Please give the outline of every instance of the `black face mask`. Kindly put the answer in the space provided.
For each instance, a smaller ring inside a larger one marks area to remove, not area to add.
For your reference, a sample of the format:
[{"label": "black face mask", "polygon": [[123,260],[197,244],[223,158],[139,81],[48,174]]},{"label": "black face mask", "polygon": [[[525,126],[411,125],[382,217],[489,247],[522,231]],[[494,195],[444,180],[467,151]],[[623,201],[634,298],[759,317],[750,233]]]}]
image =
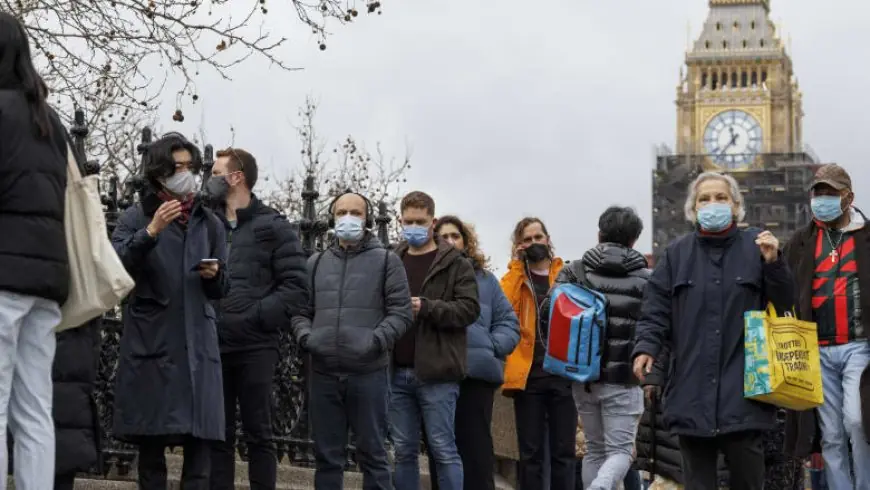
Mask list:
[{"label": "black face mask", "polygon": [[229,190],[229,185],[225,176],[212,176],[207,182],[205,188],[205,195],[208,200],[212,202],[220,202],[225,201]]},{"label": "black face mask", "polygon": [[526,261],[530,263],[536,263],[544,260],[550,258],[550,251],[547,245],[539,243],[535,243],[523,250],[523,255]]}]

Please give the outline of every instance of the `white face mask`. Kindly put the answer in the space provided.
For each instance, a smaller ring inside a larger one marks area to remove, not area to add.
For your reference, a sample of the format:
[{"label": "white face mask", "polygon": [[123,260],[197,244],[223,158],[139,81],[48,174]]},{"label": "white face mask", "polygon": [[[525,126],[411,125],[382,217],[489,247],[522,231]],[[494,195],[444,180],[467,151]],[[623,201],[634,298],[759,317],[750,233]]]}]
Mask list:
[{"label": "white face mask", "polygon": [[193,174],[188,171],[184,172],[177,172],[169,178],[165,180],[164,185],[167,190],[179,196],[186,196],[196,191],[196,180]]}]

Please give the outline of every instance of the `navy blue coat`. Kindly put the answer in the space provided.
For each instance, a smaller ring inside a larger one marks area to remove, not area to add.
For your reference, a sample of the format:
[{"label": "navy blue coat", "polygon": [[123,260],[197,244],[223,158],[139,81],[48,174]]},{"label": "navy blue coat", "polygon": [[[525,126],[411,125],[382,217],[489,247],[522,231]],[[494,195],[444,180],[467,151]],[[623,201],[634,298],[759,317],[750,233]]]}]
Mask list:
[{"label": "navy blue coat", "polygon": [[769,299],[780,312],[792,310],[794,302],[794,284],[791,272],[782,257],[769,264],[764,262],[755,241],[760,229],[732,230],[722,236],[705,236],[696,232],[679,238],[668,246],[656,267],[645,292],[641,318],[636,328],[636,344],[632,355],[647,354],[656,359],[667,343],[671,345],[671,357],[664,399],[664,422],[674,434],[701,437],[748,430],[767,430],[775,427],[775,407],[746,399],[743,395],[744,360],[744,311],[764,309]]},{"label": "navy blue coat", "polygon": [[[224,273],[227,254],[225,232],[214,214],[198,205],[194,207],[186,228],[174,222],[155,238],[150,238],[145,229],[160,202],[150,194],[141,205],[131,207],[122,214],[112,236],[112,243],[123,264],[136,282],[136,287],[129,295],[123,313],[124,332],[121,339],[119,364],[116,378],[114,412],[114,436],[134,443],[143,436],[192,436],[203,439],[224,440],[224,430],[222,375],[214,308],[209,300],[221,299],[228,291],[228,282]],[[203,280],[195,269],[202,258],[218,258],[221,264],[218,276],[209,280]],[[209,243],[209,226],[212,226],[216,244]]]}]

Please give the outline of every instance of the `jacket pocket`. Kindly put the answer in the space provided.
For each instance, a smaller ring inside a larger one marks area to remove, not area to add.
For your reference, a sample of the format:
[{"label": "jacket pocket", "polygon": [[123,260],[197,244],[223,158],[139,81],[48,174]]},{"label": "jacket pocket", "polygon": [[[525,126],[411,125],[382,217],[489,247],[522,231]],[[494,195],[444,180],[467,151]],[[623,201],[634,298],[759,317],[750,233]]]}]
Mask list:
[{"label": "jacket pocket", "polygon": [[206,354],[208,359],[215,362],[220,362],[219,345],[216,323],[217,322],[215,308],[210,304],[206,302],[203,306],[205,319],[207,324],[207,331],[203,338],[206,344],[205,348]]},{"label": "jacket pocket", "polygon": [[327,337],[327,327],[320,327],[316,328],[312,328],[307,341],[306,347],[309,352],[316,355],[323,356],[323,345]]}]

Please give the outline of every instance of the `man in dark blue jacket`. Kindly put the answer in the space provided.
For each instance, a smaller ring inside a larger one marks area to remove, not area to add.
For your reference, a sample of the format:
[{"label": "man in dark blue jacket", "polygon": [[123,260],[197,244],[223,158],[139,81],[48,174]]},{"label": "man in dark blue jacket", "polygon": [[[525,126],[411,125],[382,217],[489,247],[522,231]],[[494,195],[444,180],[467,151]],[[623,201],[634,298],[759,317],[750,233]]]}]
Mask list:
[{"label": "man in dark blue jacket", "polygon": [[230,148],[218,152],[211,178],[206,184],[206,196],[214,205],[226,228],[230,293],[221,303],[218,327],[223,373],[224,406],[226,421],[226,440],[212,447],[211,490],[229,490],[235,488],[234,455],[237,401],[248,446],[250,486],[256,490],[274,489],[276,484],[276,456],[271,419],[272,381],[279,355],[278,349],[279,331],[289,330],[290,316],[299,312],[308,302],[306,259],[299,240],[288,221],[275,210],[262,203],[252,192],[258,177],[257,161],[250,153],[242,149]]},{"label": "man in dark blue jacket", "polygon": [[148,183],[141,202],[122,213],[112,236],[113,247],[137,285],[128,297],[123,314],[124,330],[121,341],[115,392],[114,419],[114,437],[139,445],[138,466],[139,488],[146,490],[167,489],[166,446],[183,446],[184,460],[181,485],[188,490],[208,489],[211,443],[224,439],[222,379],[214,310],[211,301],[221,299],[228,292],[225,235],[214,214],[195,199],[197,188],[195,174],[202,170],[200,151],[180,134],[173,133],[160,138],[149,147],[144,160],[144,173]]}]

